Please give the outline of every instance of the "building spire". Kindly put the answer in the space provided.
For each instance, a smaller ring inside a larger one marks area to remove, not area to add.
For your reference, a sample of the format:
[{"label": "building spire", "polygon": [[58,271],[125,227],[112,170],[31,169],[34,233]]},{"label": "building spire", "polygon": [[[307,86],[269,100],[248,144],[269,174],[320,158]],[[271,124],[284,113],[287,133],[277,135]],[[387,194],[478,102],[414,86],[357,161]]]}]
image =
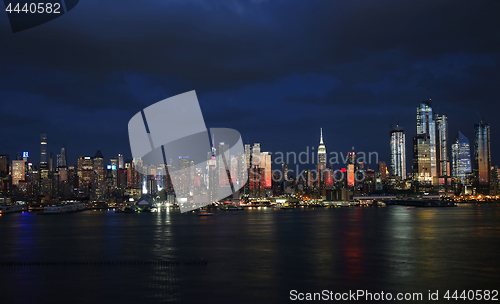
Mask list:
[{"label": "building spire", "polygon": [[320,128],[320,144],[324,144],[323,141],[322,128]]},{"label": "building spire", "polygon": [[215,145],[215,138],[213,133],[212,136],[212,157],[216,156],[215,155],[215,150],[216,152]]}]

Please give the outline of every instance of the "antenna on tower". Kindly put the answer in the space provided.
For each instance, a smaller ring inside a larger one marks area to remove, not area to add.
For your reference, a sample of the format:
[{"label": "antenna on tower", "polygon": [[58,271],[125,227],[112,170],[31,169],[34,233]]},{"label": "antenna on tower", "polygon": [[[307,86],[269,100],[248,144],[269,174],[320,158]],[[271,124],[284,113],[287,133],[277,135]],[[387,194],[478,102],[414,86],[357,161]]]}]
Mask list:
[{"label": "antenna on tower", "polygon": [[478,110],[476,110],[476,113],[479,118],[481,123],[483,123],[483,117],[480,115]]},{"label": "antenna on tower", "polygon": [[320,144],[323,144],[323,141],[322,128],[320,128]]}]

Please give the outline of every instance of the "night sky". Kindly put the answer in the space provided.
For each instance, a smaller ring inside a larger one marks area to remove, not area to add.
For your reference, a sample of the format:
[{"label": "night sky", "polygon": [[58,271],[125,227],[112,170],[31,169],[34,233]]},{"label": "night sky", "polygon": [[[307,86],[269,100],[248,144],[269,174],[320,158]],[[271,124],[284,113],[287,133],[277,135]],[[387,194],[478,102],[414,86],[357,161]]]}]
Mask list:
[{"label": "night sky", "polygon": [[50,153],[58,154],[63,143],[67,142],[69,163],[75,163],[79,155],[93,155],[99,147],[107,161],[119,152],[131,158],[127,127],[129,119],[140,110],[160,100],[195,89],[208,127],[225,127],[237,129],[246,143],[260,142],[263,151],[304,151],[306,146],[318,146],[321,126],[327,151],[348,152],[354,146],[356,151],[376,152],[389,164],[389,130],[399,122],[406,132],[408,166],[412,158],[412,138],[416,131],[415,115],[418,104],[431,96],[434,111],[448,116],[450,143],[459,129],[473,143],[473,127],[482,118],[491,125],[492,164],[500,164],[500,124],[497,119],[500,108],[500,1],[298,1],[232,0],[110,1],[82,0],[71,12],[46,24],[15,34],[11,32],[6,13],[0,13],[0,136],[0,154],[10,154],[13,158],[17,152],[29,151],[33,162],[39,162],[41,133],[47,133]]}]

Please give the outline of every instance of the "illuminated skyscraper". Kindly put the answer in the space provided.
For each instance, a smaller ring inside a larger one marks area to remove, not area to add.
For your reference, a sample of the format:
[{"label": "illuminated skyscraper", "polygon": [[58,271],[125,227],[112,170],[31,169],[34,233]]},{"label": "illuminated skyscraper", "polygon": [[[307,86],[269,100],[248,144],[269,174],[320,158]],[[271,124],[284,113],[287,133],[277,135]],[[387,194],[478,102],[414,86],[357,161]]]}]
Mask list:
[{"label": "illuminated skyscraper", "polygon": [[40,162],[43,168],[47,166],[47,138],[46,134],[41,134],[41,153]]},{"label": "illuminated skyscraper", "polygon": [[247,168],[250,168],[251,166],[251,148],[250,144],[245,144],[244,147],[244,151],[245,159],[247,164]]},{"label": "illuminated skyscraper", "polygon": [[13,160],[12,163],[12,185],[19,185],[19,181],[24,181],[26,176],[26,162],[23,160]]},{"label": "illuminated skyscraper", "polygon": [[271,165],[272,165],[271,160],[271,155],[267,152],[262,152],[260,157],[261,161],[260,168],[261,166],[261,187],[265,189],[270,189],[272,186],[272,175],[271,177],[272,172]]},{"label": "illuminated skyscraper", "polygon": [[[177,195],[183,194],[185,195],[193,192],[193,184],[195,171],[194,170],[194,161],[187,156],[181,157],[179,156],[179,170],[175,177],[177,179],[181,182],[176,183],[181,186],[174,189],[177,191]],[[213,184],[217,187],[218,183]]]},{"label": "illuminated skyscraper", "polygon": [[[406,162],[405,139],[405,135],[404,131],[397,126],[396,129],[390,131],[390,136],[391,158],[391,174],[398,177],[402,179],[406,179]],[[380,172],[384,175],[385,175],[385,172]]]},{"label": "illuminated skyscraper", "polygon": [[446,115],[442,115],[436,114],[435,116],[436,130],[436,158],[438,166],[437,171],[438,176],[450,176],[449,168],[448,149],[447,150],[448,144],[448,126],[447,119]]},{"label": "illuminated skyscraper", "polygon": [[207,184],[209,191],[208,195],[209,199],[209,202],[215,202],[217,199],[219,180],[219,172],[217,168],[217,160],[215,154],[215,148],[212,147],[212,153],[209,154],[207,164]]},{"label": "illuminated skyscraper", "polygon": [[452,176],[457,183],[466,184],[466,174],[472,172],[471,165],[471,161],[469,140],[459,131],[452,146]]},{"label": "illuminated skyscraper", "polygon": [[91,186],[92,180],[94,174],[92,158],[89,156],[84,157],[80,156],[78,160],[77,166],[77,170],[79,186],[79,192],[82,194],[89,194]]},{"label": "illuminated skyscraper", "polygon": [[381,179],[383,180],[387,179],[388,175],[388,172],[386,163],[382,161],[380,161],[378,165],[379,165],[379,171]]},{"label": "illuminated skyscraper", "polygon": [[222,157],[218,157],[218,161],[219,177],[219,185],[222,186],[229,186],[228,174],[227,170],[230,169],[230,164],[229,149],[229,145],[224,142],[220,142],[219,145],[218,154]]},{"label": "illuminated skyscraper", "polygon": [[[241,155],[238,156],[232,155],[231,154],[229,163],[230,171],[230,178],[231,178],[230,182],[234,184],[239,184],[240,179],[240,175],[241,171],[240,172],[240,167],[239,156],[241,159]],[[235,186],[236,189],[236,185]]]},{"label": "illuminated skyscraper", "polygon": [[254,145],[252,149],[252,167],[256,167],[254,166],[260,167],[260,161],[261,163],[260,156],[261,156],[260,143],[254,143]]},{"label": "illuminated skyscraper", "polygon": [[475,157],[475,168],[477,171],[477,182],[478,192],[485,194],[489,193],[491,162],[490,139],[490,125],[481,123],[475,125],[475,145],[474,149]]},{"label": "illuminated skyscraper", "polygon": [[325,168],[326,170],[327,159],[327,155],[326,148],[323,141],[322,131],[322,127],[320,130],[320,143],[318,147],[318,173],[321,174],[321,173]]},{"label": "illuminated skyscraper", "polygon": [[417,110],[416,118],[417,122],[417,134],[414,138],[413,163],[413,174],[414,180],[420,183],[432,183],[434,177],[437,177],[436,150],[435,139],[436,141],[435,123],[432,112],[432,108],[429,101],[421,103]]},{"label": "illuminated skyscraper", "polygon": [[118,169],[125,169],[124,164],[124,159],[123,155],[119,153],[118,156]]},{"label": "illuminated skyscraper", "polygon": [[116,158],[112,158],[110,159],[111,173],[111,178],[112,176],[111,185],[114,189],[115,188],[118,186],[118,170],[117,172],[118,166],[118,159]]},{"label": "illuminated skyscraper", "polygon": [[57,168],[66,168],[67,166],[67,158],[66,147],[64,146],[62,146],[61,151],[61,153],[57,155]]},{"label": "illuminated skyscraper", "polygon": [[105,161],[100,149],[98,149],[93,159],[93,168],[94,172],[93,181],[93,188],[95,196],[94,198],[98,199],[102,199],[104,195],[104,191],[106,187],[106,175],[107,171],[106,170]]},{"label": "illuminated skyscraper", "polygon": [[352,151],[348,153],[347,166],[347,185],[350,187],[354,187],[355,183],[355,176],[354,176],[356,168],[356,153],[353,151]]}]

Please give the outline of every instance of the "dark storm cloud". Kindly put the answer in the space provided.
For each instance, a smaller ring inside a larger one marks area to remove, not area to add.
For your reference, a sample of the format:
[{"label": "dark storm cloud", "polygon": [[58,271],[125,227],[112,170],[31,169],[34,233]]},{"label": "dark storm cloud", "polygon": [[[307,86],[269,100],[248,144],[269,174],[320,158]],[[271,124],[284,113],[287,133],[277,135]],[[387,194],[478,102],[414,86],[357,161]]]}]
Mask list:
[{"label": "dark storm cloud", "polygon": [[[406,126],[408,143],[414,132],[414,113],[417,103],[431,96],[441,112],[448,113],[452,133],[460,124],[455,121],[471,123],[477,118],[463,117],[471,103],[487,116],[499,110],[498,97],[500,32],[499,21],[500,5],[498,1],[423,1],[413,2],[391,1],[219,1],[185,0],[181,1],[84,1],[68,14],[42,26],[15,34],[10,33],[5,15],[0,16],[0,97],[2,101],[18,104],[32,98],[25,111],[13,109],[2,113],[2,118],[21,116],[31,121],[27,129],[50,130],[53,138],[63,141],[75,134],[94,150],[97,146],[107,150],[108,155],[128,149],[126,127],[129,118],[144,107],[167,97],[196,89],[208,127],[235,127],[251,141],[261,141],[264,149],[277,150],[287,147],[317,144],[317,129],[325,127],[325,139],[344,151],[360,141],[363,149],[378,149],[387,157],[387,133],[390,124],[400,121]],[[294,136],[285,142],[276,139],[290,130]],[[9,152],[18,148],[12,141],[6,148]],[[3,126],[8,131],[17,134],[12,126]]]}]

